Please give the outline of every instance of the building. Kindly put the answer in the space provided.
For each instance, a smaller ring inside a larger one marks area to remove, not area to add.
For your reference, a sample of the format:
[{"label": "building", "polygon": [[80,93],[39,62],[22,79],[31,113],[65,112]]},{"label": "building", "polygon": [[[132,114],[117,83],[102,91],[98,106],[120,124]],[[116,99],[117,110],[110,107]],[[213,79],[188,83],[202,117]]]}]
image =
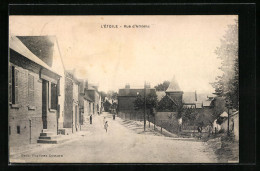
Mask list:
[{"label": "building", "polygon": [[10,147],[39,142],[44,142],[38,139],[41,132],[50,132],[57,134],[59,128],[63,126],[64,103],[64,67],[60,53],[57,40],[55,36],[10,36],[9,39],[9,102],[9,143]]},{"label": "building", "polygon": [[79,94],[80,110],[81,121],[81,125],[85,125],[89,119],[90,115],[94,114],[93,112],[94,100],[89,97],[87,89],[88,87],[88,81],[86,80],[81,80],[80,83],[80,90]]},{"label": "building", "polygon": [[[196,121],[204,124],[207,125],[214,121],[214,117],[212,115],[212,100],[215,99],[211,96],[213,95],[204,94],[197,94],[197,92],[183,92],[180,88],[177,81],[176,81],[175,77],[173,77],[168,88],[165,92],[165,95],[161,92],[156,92],[159,100],[158,105],[157,112],[156,116],[157,124],[165,126],[164,127],[164,128],[170,131],[175,132],[179,132],[177,131],[178,127],[178,123],[177,120],[180,119],[181,115],[185,110],[190,109],[194,109],[198,113],[196,117]],[[182,123],[181,127],[187,129],[185,128],[189,129],[191,125],[187,125],[187,123]],[[169,119],[164,119],[166,118],[171,118]]]},{"label": "building", "polygon": [[[136,100],[137,95],[142,95],[140,96],[144,97],[144,88],[142,89],[136,89],[130,88],[130,85],[126,85],[124,89],[119,89],[118,97],[117,95],[118,104],[117,106],[118,116],[122,118],[127,119],[143,120],[143,115],[144,111],[139,110],[135,110],[134,104],[135,98]],[[146,87],[146,95],[152,94],[156,94],[155,88],[150,88],[150,86],[149,85],[145,85]]]},{"label": "building", "polygon": [[91,110],[91,114],[99,114],[102,112],[101,108],[102,110],[101,96],[99,92],[98,91],[98,86],[92,84],[88,84],[88,82],[86,82],[85,92],[86,96],[88,96],[89,100],[90,98],[92,102],[93,102],[90,110]]},{"label": "building", "polygon": [[112,105],[112,101],[111,103],[110,101],[106,99],[104,103],[103,102],[104,110],[105,112],[109,112]]},{"label": "building", "polygon": [[65,102],[64,109],[65,107],[64,118],[64,128],[68,128],[70,129],[66,129],[66,133],[72,133],[76,132],[80,130],[80,113],[79,108],[80,110],[79,101],[79,85],[80,83],[75,76],[73,71],[66,71],[65,76]]}]

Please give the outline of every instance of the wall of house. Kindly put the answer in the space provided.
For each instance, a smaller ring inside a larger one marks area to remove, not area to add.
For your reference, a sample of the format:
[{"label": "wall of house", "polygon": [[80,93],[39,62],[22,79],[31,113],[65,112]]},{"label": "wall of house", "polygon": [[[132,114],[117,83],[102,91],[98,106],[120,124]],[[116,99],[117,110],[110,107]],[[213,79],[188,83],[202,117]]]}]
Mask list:
[{"label": "wall of house", "polygon": [[118,96],[118,111],[128,110],[129,111],[135,111],[134,108],[134,102],[136,98],[137,97],[132,96],[134,97],[122,96]]},{"label": "wall of house", "polygon": [[[118,117],[119,117],[126,120],[132,120],[143,121],[144,119],[144,110],[134,110],[136,111],[130,110],[120,110],[120,112],[118,112]],[[147,116],[146,117],[147,119]]]},{"label": "wall of house", "polygon": [[[20,59],[18,54],[11,52],[10,64],[14,66],[19,70],[18,81],[18,88],[19,86],[18,93],[19,99],[18,108],[13,105],[9,103],[9,113],[8,117],[9,125],[9,143],[10,147],[18,146],[31,143],[36,143],[43,126],[42,119],[42,81],[39,77],[39,72],[40,68],[36,65],[25,60]],[[29,104],[28,101],[28,74],[31,74],[34,78],[34,104]],[[17,133],[17,127],[20,126],[20,134]],[[31,142],[29,141],[31,136]],[[28,106],[30,105],[30,109]]]},{"label": "wall of house", "polygon": [[64,112],[64,128],[71,128],[72,124],[73,110],[73,81],[69,78],[66,77],[65,80],[65,95]]},{"label": "wall of house", "polygon": [[60,91],[59,89],[60,93],[58,97],[58,103],[60,107],[60,112],[59,119],[58,123],[59,121],[59,128],[63,128],[64,116],[64,107],[65,95],[65,91],[64,93],[65,89],[65,76],[64,73],[60,79],[59,85],[60,89]]},{"label": "wall of house", "polygon": [[232,118],[234,122],[234,127],[233,132],[235,136],[235,138],[238,142],[239,138],[239,114],[235,115],[232,117]]},{"label": "wall of house", "polygon": [[182,102],[183,96],[183,92],[166,92],[167,96],[168,95],[174,100],[178,103],[181,104]]},{"label": "wall of house", "polygon": [[61,76],[60,81],[60,96],[58,96],[58,103],[60,106],[60,113],[59,124],[59,128],[61,128],[63,127],[64,117],[64,108],[65,94],[64,89],[65,91],[65,72],[59,47],[58,42],[55,36],[49,36],[49,40],[50,38],[54,44],[53,47],[53,51],[52,66],[51,68],[57,73]]},{"label": "wall of house", "polygon": [[[74,106],[73,108],[74,112],[73,112],[75,116],[73,118],[74,122],[74,126],[76,130],[79,130],[80,126],[80,122],[79,111],[79,85],[77,83],[73,82],[73,96]],[[75,111],[75,107],[77,108]],[[75,118],[76,116],[76,120]]]},{"label": "wall of house", "polygon": [[[239,139],[239,116],[238,114],[236,115],[230,116],[229,127],[230,133],[234,134],[236,140],[238,141]],[[226,133],[228,129],[228,119],[226,118],[220,126],[220,129],[224,130]]]},{"label": "wall of house", "polygon": [[94,107],[94,113],[96,114],[100,112],[101,102],[100,104],[99,93],[96,91],[94,91],[95,100]]}]

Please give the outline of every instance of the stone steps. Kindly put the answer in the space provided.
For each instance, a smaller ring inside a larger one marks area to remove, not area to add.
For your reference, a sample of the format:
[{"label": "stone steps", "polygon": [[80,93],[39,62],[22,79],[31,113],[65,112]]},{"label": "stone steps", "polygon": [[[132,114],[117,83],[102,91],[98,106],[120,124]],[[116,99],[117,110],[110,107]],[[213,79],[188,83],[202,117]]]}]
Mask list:
[{"label": "stone steps", "polygon": [[57,137],[58,136],[53,133],[54,132],[50,132],[46,129],[43,129],[41,133],[40,132],[40,136],[38,140],[37,139],[37,143],[52,144],[57,144],[58,142]]},{"label": "stone steps", "polygon": [[48,140],[53,139],[55,139],[53,140],[57,139],[57,136],[40,136],[39,139],[50,139]]},{"label": "stone steps", "polygon": [[47,132],[43,133],[40,133],[40,136],[51,136],[56,135],[52,132]]},{"label": "stone steps", "polygon": [[59,142],[56,140],[43,139],[39,139],[38,138],[37,143],[51,144],[56,144]]}]

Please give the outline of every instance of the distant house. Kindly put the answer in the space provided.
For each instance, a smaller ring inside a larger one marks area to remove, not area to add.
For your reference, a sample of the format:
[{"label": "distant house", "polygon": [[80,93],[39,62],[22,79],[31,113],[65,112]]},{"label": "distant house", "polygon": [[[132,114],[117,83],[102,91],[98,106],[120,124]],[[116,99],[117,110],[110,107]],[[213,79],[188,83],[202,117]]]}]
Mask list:
[{"label": "distant house", "polygon": [[101,108],[102,110],[102,105],[101,96],[99,92],[98,91],[98,86],[92,85],[93,84],[88,84],[85,89],[87,96],[93,101],[93,105],[91,111],[92,109],[93,114],[99,114],[102,112]]},{"label": "distant house", "polygon": [[[233,133],[235,137],[236,140],[239,140],[239,111],[234,111],[236,110],[232,111],[230,109],[229,120],[229,129],[230,133]],[[219,117],[218,119],[219,119],[223,122],[218,127],[217,131],[224,130],[222,131],[227,132],[228,128],[228,114],[225,110]],[[216,121],[217,123],[217,118]]]},{"label": "distant house", "polygon": [[103,102],[104,110],[105,112],[109,112],[110,109],[112,105],[109,100],[105,100],[104,104]]},{"label": "distant house", "polygon": [[[125,119],[133,119],[142,120],[143,118],[143,112],[145,111],[135,110],[134,104],[135,98],[136,100],[137,95],[142,95],[140,96],[144,97],[144,88],[140,89],[136,88],[130,88],[130,85],[126,85],[125,88],[121,89],[119,89],[119,92],[117,97],[118,99],[118,107],[117,105],[118,116]],[[156,94],[156,92],[155,88],[150,88],[150,86],[148,85],[146,85],[146,95],[153,94],[151,93]]]},{"label": "distant house", "polygon": [[65,80],[65,104],[64,123],[64,128],[70,128],[71,132],[73,133],[79,130],[80,130],[80,114],[79,107],[80,109],[79,98],[79,86],[80,82],[75,77],[74,72],[70,71],[66,71]]},{"label": "distant house", "polygon": [[37,141],[41,132],[50,132],[57,134],[59,128],[63,127],[64,103],[64,65],[63,65],[59,49],[58,42],[55,36],[9,36],[9,49],[10,51],[9,56],[9,114],[9,146],[18,146],[25,144],[40,142],[44,142],[43,140]]},{"label": "distant house", "polygon": [[[174,124],[178,124],[176,121],[173,125],[173,121],[172,118],[175,118],[174,120],[177,120],[179,116],[177,116],[178,112],[178,108],[183,107],[183,110],[190,108],[195,109],[198,114],[196,120],[201,122],[202,123],[206,124],[210,124],[214,121],[212,114],[212,101],[214,98],[208,97],[213,95],[205,94],[197,94],[197,92],[183,92],[180,88],[177,81],[176,81],[175,77],[173,77],[168,88],[165,92],[164,96],[162,92],[156,92],[160,98],[157,99],[159,99],[157,111],[157,116],[156,118],[158,122],[158,124],[165,122],[164,125],[168,125],[164,127],[169,130],[173,128],[166,128],[169,127],[174,127]],[[168,117],[163,117],[164,114],[168,116],[170,111],[172,117],[167,121],[161,118],[166,118]],[[185,122],[184,125],[188,126]],[[177,130],[177,126],[175,125],[175,126]]]}]

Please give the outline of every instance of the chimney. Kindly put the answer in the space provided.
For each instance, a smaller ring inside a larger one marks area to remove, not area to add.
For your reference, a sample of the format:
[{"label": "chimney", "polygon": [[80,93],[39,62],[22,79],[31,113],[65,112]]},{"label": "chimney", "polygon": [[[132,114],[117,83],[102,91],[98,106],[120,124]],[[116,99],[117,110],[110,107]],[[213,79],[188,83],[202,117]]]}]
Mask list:
[{"label": "chimney", "polygon": [[151,88],[150,83],[145,83],[145,88]]},{"label": "chimney", "polygon": [[84,88],[87,89],[88,89],[88,80],[87,78],[84,82]]},{"label": "chimney", "polygon": [[130,84],[128,82],[125,86],[126,89],[130,89]]},{"label": "chimney", "polygon": [[195,101],[197,101],[197,94],[195,89]]},{"label": "chimney", "polygon": [[79,87],[80,93],[83,93],[84,95],[84,82],[85,81],[81,80],[80,81]]}]

